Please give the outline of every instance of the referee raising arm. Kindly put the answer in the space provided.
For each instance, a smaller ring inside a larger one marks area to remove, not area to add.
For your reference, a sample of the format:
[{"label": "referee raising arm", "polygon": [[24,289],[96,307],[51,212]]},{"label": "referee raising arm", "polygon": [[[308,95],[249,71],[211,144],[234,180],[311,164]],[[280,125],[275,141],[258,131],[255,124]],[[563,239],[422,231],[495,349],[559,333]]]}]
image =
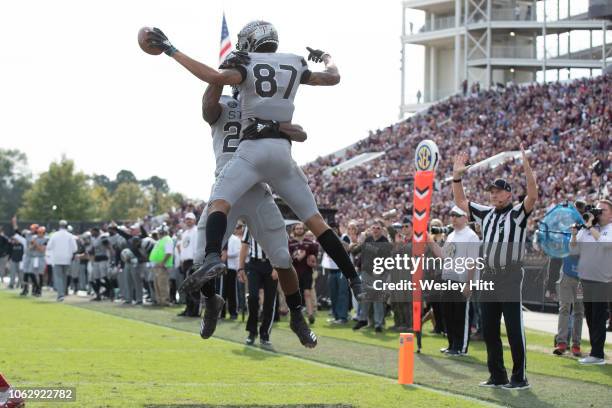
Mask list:
[{"label": "referee raising arm", "polygon": [[[497,179],[486,188],[490,193],[490,205],[488,206],[468,201],[464,192],[461,179],[467,168],[467,154],[461,153],[455,159],[453,169],[453,194],[456,205],[469,214],[470,220],[480,224],[483,233],[481,254],[484,258],[485,267],[481,279],[494,282],[495,292],[489,295],[482,304],[483,326],[483,335],[487,350],[487,361],[490,378],[479,385],[486,387],[502,387],[506,389],[525,389],[530,387],[526,377],[526,348],[521,306],[521,295],[523,272],[521,264],[526,238],[527,219],[532,212],[538,195],[536,180],[521,143],[522,160],[527,183],[527,195],[523,201],[513,206],[511,186],[504,179]],[[513,361],[512,375],[509,382],[503,360],[503,351],[500,333],[500,325],[502,313],[504,318]]]}]

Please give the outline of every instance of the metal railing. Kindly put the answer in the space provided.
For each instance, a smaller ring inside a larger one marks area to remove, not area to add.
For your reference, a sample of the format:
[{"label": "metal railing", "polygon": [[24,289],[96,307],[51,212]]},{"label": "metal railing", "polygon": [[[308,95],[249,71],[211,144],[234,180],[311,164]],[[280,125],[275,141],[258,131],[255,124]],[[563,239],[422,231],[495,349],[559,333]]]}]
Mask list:
[{"label": "metal railing", "polygon": [[527,46],[491,46],[491,57],[494,58],[536,58],[535,52],[532,46],[525,45]]},{"label": "metal railing", "polygon": [[494,21],[535,21],[536,17],[533,8],[525,7],[518,7],[516,8],[493,8],[491,11],[491,19]]},{"label": "metal railing", "polygon": [[[434,22],[428,21],[419,29],[419,32],[425,32],[441,30],[455,27],[455,16],[446,16],[444,17],[440,17],[434,18]],[[460,19],[460,25],[463,24],[463,18]]]}]

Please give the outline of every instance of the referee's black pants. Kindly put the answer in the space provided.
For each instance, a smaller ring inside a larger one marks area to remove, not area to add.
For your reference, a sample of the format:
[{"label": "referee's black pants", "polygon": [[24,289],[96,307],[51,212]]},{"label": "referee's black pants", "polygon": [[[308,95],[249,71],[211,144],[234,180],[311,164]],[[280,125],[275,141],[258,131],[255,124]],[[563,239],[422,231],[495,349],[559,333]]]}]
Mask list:
[{"label": "referee's black pants", "polygon": [[221,295],[226,301],[224,308],[222,312],[222,316],[225,317],[226,311],[226,307],[231,318],[237,318],[237,271],[234,269],[230,269],[228,268],[226,273],[221,277],[222,281],[221,284]]},{"label": "referee's black pants", "polygon": [[277,289],[277,280],[272,279],[272,267],[269,261],[262,261],[253,259],[248,262],[247,267],[248,286],[249,290],[248,303],[249,316],[247,321],[246,330],[252,336],[256,336],[258,332],[259,304],[259,289],[263,287],[264,293],[262,320],[259,330],[260,339],[269,340],[276,307]]},{"label": "referee's black pants", "polygon": [[444,326],[445,326],[449,346],[448,349],[464,353],[468,352],[470,328],[469,309],[469,303],[461,291],[447,290],[444,294],[443,302],[440,303],[443,309]]},{"label": "referee's black pants", "polygon": [[[495,285],[495,291],[491,297],[484,296],[481,306],[483,325],[483,336],[487,350],[487,363],[491,378],[496,383],[506,383],[508,379],[503,359],[503,349],[500,332],[501,318],[503,314],[513,362],[511,381],[516,382],[526,381],[526,347],[522,313],[521,295],[523,271],[519,265],[506,270],[497,276],[485,272],[481,280],[492,280]],[[515,301],[495,301],[496,296],[504,300],[517,300]]]}]

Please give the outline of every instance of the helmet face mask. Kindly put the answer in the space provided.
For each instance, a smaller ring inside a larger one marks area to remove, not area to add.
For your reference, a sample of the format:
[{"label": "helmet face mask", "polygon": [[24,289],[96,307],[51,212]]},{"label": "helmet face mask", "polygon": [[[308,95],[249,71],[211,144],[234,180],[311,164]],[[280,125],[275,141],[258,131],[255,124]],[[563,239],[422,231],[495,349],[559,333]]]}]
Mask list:
[{"label": "helmet face mask", "polygon": [[257,52],[258,49],[265,44],[269,45],[272,50],[268,52],[276,52],[278,45],[278,34],[275,28],[271,23],[259,20],[251,22],[244,26],[242,30],[238,34],[238,39],[236,45],[237,50],[248,52]]}]

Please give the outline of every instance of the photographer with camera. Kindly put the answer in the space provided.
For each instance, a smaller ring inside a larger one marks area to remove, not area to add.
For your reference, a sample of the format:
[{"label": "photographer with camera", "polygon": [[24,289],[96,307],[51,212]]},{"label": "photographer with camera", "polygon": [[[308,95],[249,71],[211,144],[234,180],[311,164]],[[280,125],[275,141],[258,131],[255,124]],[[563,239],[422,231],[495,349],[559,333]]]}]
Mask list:
[{"label": "photographer with camera", "polygon": [[[424,310],[424,315],[422,321],[423,324],[431,319],[433,328],[432,333],[444,335],[448,333],[446,326],[446,320],[444,316],[444,309],[442,303],[442,295],[436,291],[432,291],[426,295],[426,306]],[[428,239],[442,247],[446,239],[446,235],[451,232],[448,227],[445,227],[440,219],[434,218],[430,221]],[[424,274],[428,279],[432,279],[438,283],[442,283],[442,270],[434,265],[432,268],[428,268],[424,270]]]},{"label": "photographer with camera", "polygon": [[[457,262],[453,262],[454,268],[444,268],[441,277],[443,281],[459,282],[468,284],[463,292],[447,289],[443,295],[443,302],[440,303],[443,310],[442,316],[444,320],[448,341],[448,347],[439,351],[451,356],[466,355],[468,351],[470,328],[469,300],[471,295],[469,283],[478,278],[475,274],[475,268],[464,268],[460,270]],[[429,247],[436,256],[442,258],[452,258],[456,260],[463,259],[462,264],[468,259],[475,261],[479,254],[480,240],[476,234],[469,226],[466,212],[457,206],[453,206],[450,213],[452,227],[452,231],[448,232],[451,228],[440,228],[449,235],[441,248],[433,238],[429,238]]]},{"label": "photographer with camera", "polygon": [[584,310],[589,333],[591,348],[590,355],[579,360],[579,364],[592,365],[605,365],[604,348],[606,333],[606,324],[608,316],[608,303],[610,294],[612,290],[612,223],[612,201],[605,199],[600,200],[596,208],[587,206],[583,215],[585,222],[581,225],[573,225],[571,234],[570,248],[580,256],[577,268],[579,277],[583,287],[584,297]]},{"label": "photographer with camera", "polygon": [[[579,279],[577,267],[579,260],[579,256],[574,253],[562,258],[561,274],[559,279],[556,283],[558,286],[557,290],[559,307],[558,322],[558,329],[555,338],[555,348],[552,354],[559,355],[563,355],[568,349],[569,342],[571,339],[571,353],[577,357],[581,356],[580,343],[581,345],[582,326],[584,314],[584,305],[582,299],[582,290]],[[575,200],[574,206],[581,215],[585,213],[586,202],[579,200]],[[570,311],[571,315],[572,329],[570,334]]]}]

